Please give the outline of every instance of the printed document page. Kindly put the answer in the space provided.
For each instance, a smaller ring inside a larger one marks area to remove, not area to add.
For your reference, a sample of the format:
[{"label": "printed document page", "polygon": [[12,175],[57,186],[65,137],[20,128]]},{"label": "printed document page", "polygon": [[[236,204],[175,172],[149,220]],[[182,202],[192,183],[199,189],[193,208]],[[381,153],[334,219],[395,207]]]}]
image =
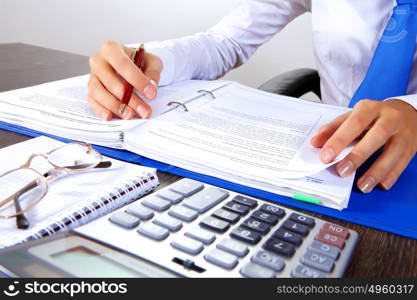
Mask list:
[{"label": "printed document page", "polygon": [[[286,97],[278,98],[263,92],[241,86],[236,84],[232,84],[225,88],[223,92],[216,94],[217,98],[203,105],[191,105],[189,113],[177,110],[162,116],[140,128],[127,132],[128,144],[133,144],[135,152],[137,148],[145,150],[149,154],[170,157],[174,166],[178,160],[186,160],[206,167],[220,169],[247,178],[257,179],[262,178],[268,181],[272,181],[277,178],[299,178],[317,173],[340,160],[351,150],[347,149],[331,164],[323,164],[319,157],[319,150],[310,145],[310,140],[320,127],[348,110],[344,108],[305,102]],[[140,143],[135,142],[135,137],[140,137]]]},{"label": "printed document page", "polygon": [[[87,101],[87,85],[89,76],[85,75],[57,81],[31,87],[0,93],[0,120],[39,131],[63,137],[111,147],[123,147],[123,133],[127,128],[139,126],[145,120],[137,119],[127,121],[116,118],[110,121],[103,121],[94,114]],[[153,119],[176,107],[167,105],[170,101],[185,102],[189,99],[201,95],[197,92],[202,89],[213,89],[225,85],[226,81],[184,81],[170,86],[158,88],[158,97],[150,101],[146,100],[153,110]]]}]

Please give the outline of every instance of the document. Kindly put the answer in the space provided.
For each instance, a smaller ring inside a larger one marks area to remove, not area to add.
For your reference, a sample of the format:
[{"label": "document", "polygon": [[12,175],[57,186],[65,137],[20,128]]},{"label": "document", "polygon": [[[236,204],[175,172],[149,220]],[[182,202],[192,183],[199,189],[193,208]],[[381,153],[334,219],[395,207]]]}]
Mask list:
[{"label": "document", "polygon": [[346,208],[353,182],[353,175],[347,178],[338,177],[331,167],[349,153],[352,146],[344,150],[334,162],[327,164],[320,161],[319,150],[311,146],[310,141],[320,126],[328,123],[338,116],[348,111],[347,108],[313,103],[293,98],[275,95],[228,81],[186,81],[158,89],[158,98],[147,102],[152,106],[154,116],[149,120],[123,120],[101,121],[91,111],[86,100],[88,76],[82,76],[24,89],[0,93],[0,120],[5,122],[62,137],[125,150],[187,170],[284,195],[291,196],[299,192],[319,200],[321,204],[340,209]]}]

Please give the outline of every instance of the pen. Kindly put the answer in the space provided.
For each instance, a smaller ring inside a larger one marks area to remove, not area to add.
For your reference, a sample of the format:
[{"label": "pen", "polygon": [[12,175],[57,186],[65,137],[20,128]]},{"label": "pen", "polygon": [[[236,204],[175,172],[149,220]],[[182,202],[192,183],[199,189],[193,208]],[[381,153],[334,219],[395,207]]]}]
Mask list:
[{"label": "pen", "polygon": [[[124,87],[124,93],[121,100],[121,103],[119,107],[119,112],[121,115],[124,111],[131,97],[133,89],[133,87],[130,83],[126,81]],[[134,56],[133,61],[136,66],[141,69],[143,59],[145,50],[143,44],[141,44],[136,50]]]}]

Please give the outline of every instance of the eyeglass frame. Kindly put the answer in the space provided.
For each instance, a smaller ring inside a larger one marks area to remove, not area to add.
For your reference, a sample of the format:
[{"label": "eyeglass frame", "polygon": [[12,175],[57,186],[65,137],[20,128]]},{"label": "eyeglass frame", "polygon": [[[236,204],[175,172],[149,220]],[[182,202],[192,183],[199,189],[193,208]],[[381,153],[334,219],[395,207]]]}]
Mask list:
[{"label": "eyeglass frame", "polygon": [[[34,202],[25,209],[13,215],[7,216],[1,216],[0,214],[0,219],[8,219],[15,218],[27,212],[31,209],[37,204],[44,198],[48,191],[48,181],[55,177],[49,174],[49,171],[43,175],[38,171],[30,167],[31,163],[35,157],[43,157],[54,168],[53,170],[63,171],[70,172],[79,172],[95,168],[103,162],[103,156],[97,151],[93,148],[91,144],[87,143],[76,142],[72,142],[56,148],[44,153],[31,154],[27,161],[19,167],[8,171],[0,175],[0,178],[18,170],[24,169],[28,169],[38,174],[41,179],[42,177],[46,185],[46,189],[42,196],[36,201]],[[87,146],[88,152],[93,151],[97,153],[99,158],[100,158],[98,162],[87,167],[83,168],[79,168],[75,169],[66,167],[61,167],[53,163],[49,160],[49,156],[54,152],[70,145],[76,145]],[[19,209],[16,205],[20,206],[18,198],[25,190],[26,187],[22,187],[19,191],[5,199],[0,202],[0,207],[2,207],[11,201],[14,201],[16,209]],[[49,177],[45,177],[46,174]]]}]

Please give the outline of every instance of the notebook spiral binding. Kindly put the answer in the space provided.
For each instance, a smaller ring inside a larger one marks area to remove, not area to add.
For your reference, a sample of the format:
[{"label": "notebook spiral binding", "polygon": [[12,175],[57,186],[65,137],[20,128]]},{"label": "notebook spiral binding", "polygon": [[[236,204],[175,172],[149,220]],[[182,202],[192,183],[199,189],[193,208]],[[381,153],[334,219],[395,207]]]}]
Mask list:
[{"label": "notebook spiral binding", "polygon": [[137,199],[153,190],[159,183],[158,178],[150,173],[145,176],[141,175],[133,179],[128,180],[120,186],[111,191],[108,195],[95,200],[78,210],[72,214],[67,216],[45,228],[30,236],[26,241],[33,240],[49,236],[58,232],[66,231],[93,220],[119,208]]}]

